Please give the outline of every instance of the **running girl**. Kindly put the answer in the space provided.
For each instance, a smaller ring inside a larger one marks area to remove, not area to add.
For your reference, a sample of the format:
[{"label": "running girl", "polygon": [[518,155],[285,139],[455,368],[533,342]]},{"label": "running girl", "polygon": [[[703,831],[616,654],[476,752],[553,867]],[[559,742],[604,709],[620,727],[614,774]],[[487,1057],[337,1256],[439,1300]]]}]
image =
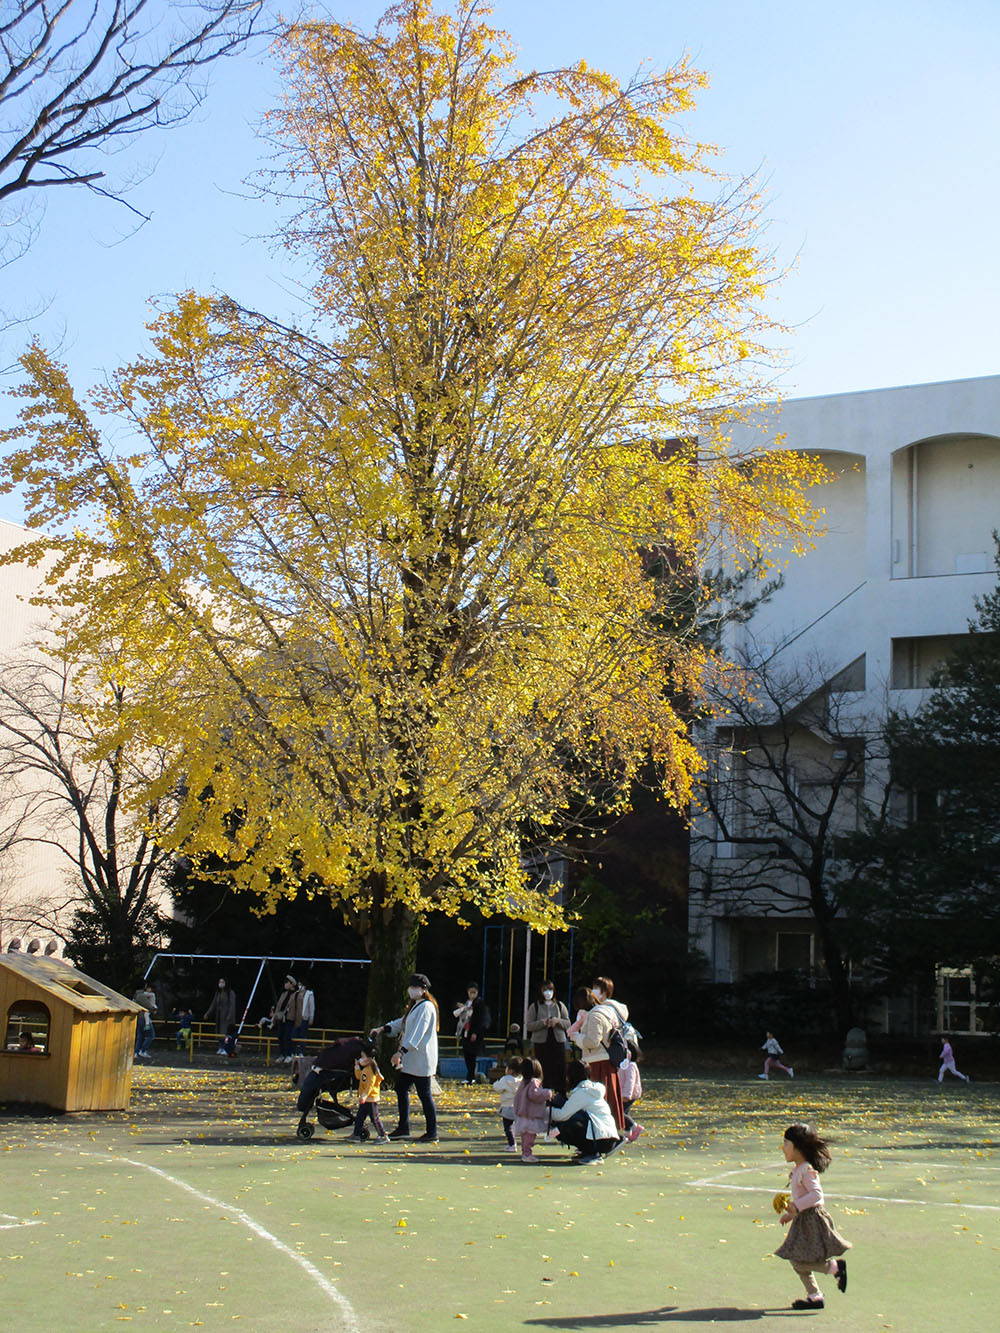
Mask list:
[{"label": "running girl", "polygon": [[779,1219],[782,1225],[791,1224],[789,1233],[774,1254],[789,1261],[804,1285],[806,1297],[792,1301],[792,1309],[822,1309],[824,1301],[813,1273],[819,1271],[834,1277],[841,1293],[847,1290],[847,1261],[838,1257],[851,1248],[850,1243],[838,1234],[824,1206],[824,1196],[819,1176],[830,1165],[831,1157],[827,1143],[806,1125],[798,1123],[790,1126],[785,1132],[782,1148],[786,1161],[794,1164],[790,1176],[791,1197]]}]

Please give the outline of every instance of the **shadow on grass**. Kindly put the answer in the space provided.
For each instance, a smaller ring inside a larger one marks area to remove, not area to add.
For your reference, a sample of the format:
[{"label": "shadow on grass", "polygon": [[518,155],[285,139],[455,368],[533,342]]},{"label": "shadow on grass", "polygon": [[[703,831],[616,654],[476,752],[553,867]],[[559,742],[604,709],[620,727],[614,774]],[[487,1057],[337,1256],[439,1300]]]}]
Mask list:
[{"label": "shadow on grass", "polygon": [[935,1150],[949,1151],[954,1150],[990,1150],[997,1147],[997,1140],[940,1140],[896,1144],[876,1143],[862,1145],[867,1149],[884,1153],[894,1151],[908,1154],[912,1152]]},{"label": "shadow on grass", "polygon": [[771,1315],[783,1315],[792,1311],[761,1309],[745,1309],[737,1307],[715,1307],[695,1308],[662,1307],[653,1310],[591,1315],[531,1318],[523,1321],[527,1326],[557,1329],[578,1330],[651,1326],[669,1322],[695,1323],[740,1322],[758,1321]]},{"label": "shadow on grass", "polygon": [[[238,1130],[200,1133],[195,1136],[143,1136],[143,1146],[232,1147],[266,1147],[285,1146],[298,1149],[325,1150],[336,1156],[364,1156],[373,1159],[410,1163],[414,1165],[436,1165],[445,1164],[484,1168],[494,1172],[501,1165],[527,1170],[516,1156],[470,1151],[456,1144],[423,1144],[413,1141],[408,1145],[399,1142],[383,1145],[374,1144],[360,1145],[335,1137],[323,1138],[320,1133],[307,1140],[297,1139],[293,1127],[287,1130],[277,1129],[271,1134],[244,1133]],[[579,1168],[571,1155],[541,1159],[541,1175],[547,1169],[569,1169],[581,1178],[598,1173],[602,1169],[596,1164]]]}]

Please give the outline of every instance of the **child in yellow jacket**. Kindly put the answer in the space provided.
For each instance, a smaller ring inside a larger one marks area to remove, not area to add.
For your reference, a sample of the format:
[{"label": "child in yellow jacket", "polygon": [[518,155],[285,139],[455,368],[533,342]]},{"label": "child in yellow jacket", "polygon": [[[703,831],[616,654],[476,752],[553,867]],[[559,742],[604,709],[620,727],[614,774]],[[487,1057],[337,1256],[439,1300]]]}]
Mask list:
[{"label": "child in yellow jacket", "polygon": [[359,1100],[353,1133],[348,1141],[355,1142],[363,1141],[362,1129],[366,1118],[370,1117],[377,1136],[375,1142],[379,1144],[389,1142],[378,1112],[381,1085],[384,1080],[374,1056],[370,1053],[362,1052],[355,1063],[355,1075],[359,1081]]}]

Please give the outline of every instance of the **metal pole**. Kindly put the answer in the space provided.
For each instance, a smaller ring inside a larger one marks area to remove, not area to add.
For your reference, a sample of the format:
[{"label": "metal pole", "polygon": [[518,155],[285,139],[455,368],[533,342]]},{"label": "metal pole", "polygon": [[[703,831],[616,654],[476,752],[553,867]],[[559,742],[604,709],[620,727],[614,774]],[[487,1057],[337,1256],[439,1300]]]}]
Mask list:
[{"label": "metal pole", "polygon": [[167,955],[157,952],[153,957],[143,976],[144,982],[148,977],[157,960]]},{"label": "metal pole", "polygon": [[529,925],[526,929],[526,939],[523,1000],[523,1017],[522,1032],[526,1034],[527,1012],[529,1003],[531,952],[531,929]]},{"label": "metal pole", "polygon": [[254,996],[267,960],[266,958],[262,958],[259,969],[252,988],[244,1011],[238,1027],[238,1031],[237,1036],[241,1034]]},{"label": "metal pole", "polygon": [[512,1011],[512,994],[514,959],[514,938],[513,927],[509,927],[509,951],[508,970],[507,1003],[506,1024],[508,1033],[511,1025]]}]

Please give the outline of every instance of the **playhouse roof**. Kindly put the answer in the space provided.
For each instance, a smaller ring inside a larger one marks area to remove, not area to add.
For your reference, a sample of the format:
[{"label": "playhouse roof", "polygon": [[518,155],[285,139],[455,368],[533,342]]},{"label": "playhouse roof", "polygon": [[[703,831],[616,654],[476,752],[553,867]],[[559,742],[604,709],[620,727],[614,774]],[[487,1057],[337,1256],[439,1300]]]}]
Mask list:
[{"label": "playhouse roof", "polygon": [[93,1013],[124,1012],[140,1012],[142,1007],[61,959],[20,953],[0,954],[0,973],[8,972],[17,974],[54,998],[81,1012]]}]

